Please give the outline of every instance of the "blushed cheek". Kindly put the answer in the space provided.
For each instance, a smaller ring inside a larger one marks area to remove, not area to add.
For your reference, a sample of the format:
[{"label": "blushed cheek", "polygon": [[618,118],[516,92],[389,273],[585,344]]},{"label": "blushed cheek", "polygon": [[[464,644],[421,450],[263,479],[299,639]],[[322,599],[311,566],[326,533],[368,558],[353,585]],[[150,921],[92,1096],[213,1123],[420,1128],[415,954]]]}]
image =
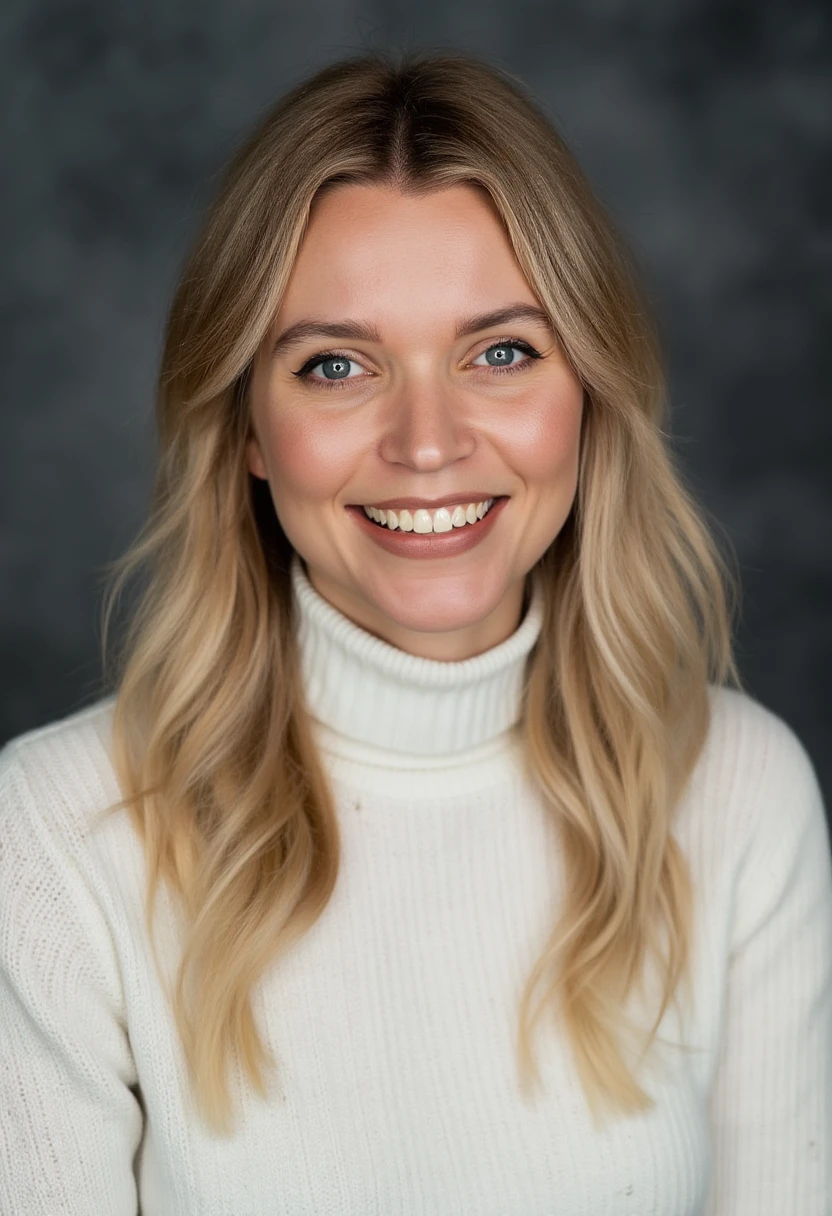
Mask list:
[{"label": "blushed cheek", "polygon": [[526,408],[515,415],[510,432],[506,437],[505,451],[512,454],[512,466],[530,487],[539,486],[554,491],[566,481],[573,485],[577,475],[583,408],[583,392],[577,384],[568,394],[536,399],[527,403]]},{"label": "blushed cheek", "polygon": [[272,485],[272,494],[279,512],[292,511],[293,507],[309,506],[330,500],[337,495],[348,480],[354,462],[340,429],[329,420],[308,421],[304,419],[272,416],[261,439]]}]

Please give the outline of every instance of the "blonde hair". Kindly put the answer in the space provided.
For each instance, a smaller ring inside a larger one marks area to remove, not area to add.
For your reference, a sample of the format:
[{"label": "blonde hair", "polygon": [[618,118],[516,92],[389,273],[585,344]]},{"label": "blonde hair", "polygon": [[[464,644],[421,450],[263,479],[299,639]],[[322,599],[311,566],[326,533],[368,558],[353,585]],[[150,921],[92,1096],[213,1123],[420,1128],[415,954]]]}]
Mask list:
[{"label": "blonde hair", "polygon": [[143,570],[146,583],[125,639],[113,717],[114,760],[124,802],[147,856],[147,927],[156,953],[153,922],[157,888],[163,880],[177,897],[185,936],[172,1004],[196,1104],[215,1133],[229,1134],[234,1122],[226,1066],[235,1055],[258,1094],[267,1097],[265,1074],[276,1066],[255,1027],[250,993],[266,968],[317,921],[333,892],[341,857],[334,799],[311,733],[299,671],[289,571],[291,548],[259,483],[247,473],[248,382],[252,361],[276,314],[316,195],[343,182],[384,183],[411,194],[465,182],[487,190],[508,232],[519,264],[546,310],[586,394],[577,496],[567,523],[535,568],[545,587],[544,627],[528,661],[522,719],[527,766],[558,828],[567,883],[562,913],[526,986],[519,1009],[517,1049],[522,1085],[536,1072],[530,1040],[541,1015],[557,1006],[595,1122],[603,1105],[628,1113],[654,1105],[623,1056],[624,1002],[649,957],[658,962],[663,994],[644,1052],[688,970],[692,924],[691,880],[672,830],[673,815],[709,731],[709,682],[740,684],[731,648],[731,613],[738,588],[681,478],[665,440],[666,405],[655,345],[624,254],[571,155],[544,115],[508,74],[462,54],[412,53],[396,58],[373,52],[334,64],[289,91],[236,156],[180,280],[167,327],[157,406],[160,457],[151,517],[140,539],[118,565],[105,607],[104,639],[125,580]]}]

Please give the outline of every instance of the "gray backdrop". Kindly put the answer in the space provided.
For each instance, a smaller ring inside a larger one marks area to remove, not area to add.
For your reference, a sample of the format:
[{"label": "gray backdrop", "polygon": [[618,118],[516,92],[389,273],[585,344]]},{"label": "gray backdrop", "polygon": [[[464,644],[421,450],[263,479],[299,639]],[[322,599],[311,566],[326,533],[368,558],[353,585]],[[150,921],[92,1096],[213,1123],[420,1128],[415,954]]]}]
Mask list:
[{"label": "gray backdrop", "polygon": [[0,479],[0,741],[78,708],[98,694],[98,611],[102,567],[125,548],[145,517],[152,470],[151,404],[163,321],[178,269],[210,196],[216,172],[260,113],[308,71],[369,46],[460,48],[478,53],[521,77],[561,129],[640,260],[661,325],[672,394],[674,440],[693,490],[737,548],[745,586],[737,652],[749,691],[796,729],[812,757],[831,808],[830,689],[832,685],[832,582],[830,362],[832,43],[827,3],[682,0],[518,0],[510,5],[425,0],[414,13],[406,0],[366,6],[334,1],[201,0],[197,3],[100,0],[4,0],[0,17],[2,148],[2,475]]}]

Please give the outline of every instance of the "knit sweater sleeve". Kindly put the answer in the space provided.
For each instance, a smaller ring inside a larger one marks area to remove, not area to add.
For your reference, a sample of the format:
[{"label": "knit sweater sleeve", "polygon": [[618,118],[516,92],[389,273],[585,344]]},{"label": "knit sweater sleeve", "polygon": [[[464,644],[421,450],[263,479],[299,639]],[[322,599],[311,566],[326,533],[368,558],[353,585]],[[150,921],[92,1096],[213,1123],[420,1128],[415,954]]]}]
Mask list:
[{"label": "knit sweater sleeve", "polygon": [[[93,1212],[115,1216],[137,1216],[138,1200],[132,1162],[141,1138],[143,1112],[132,1089],[138,1078],[129,1044],[115,949],[104,913],[66,820],[47,811],[42,784],[36,798],[13,744],[0,753],[0,1211],[22,1216],[86,1216]],[[52,812],[73,793],[57,782],[47,808]]]},{"label": "knit sweater sleeve", "polygon": [[832,864],[828,829],[820,788],[810,759],[795,733],[780,719],[767,713],[761,725],[766,743],[750,827],[744,835],[735,876],[734,905],[721,1049],[711,1096],[714,1161],[706,1216],[779,1216],[787,1213],[816,1216],[832,1215]]}]

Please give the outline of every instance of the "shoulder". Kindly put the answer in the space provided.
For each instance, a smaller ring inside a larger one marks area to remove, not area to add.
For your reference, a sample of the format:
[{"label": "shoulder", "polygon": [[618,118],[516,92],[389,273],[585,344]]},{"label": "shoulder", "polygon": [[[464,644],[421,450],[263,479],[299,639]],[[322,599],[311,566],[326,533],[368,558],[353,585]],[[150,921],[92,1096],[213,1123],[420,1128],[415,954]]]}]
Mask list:
[{"label": "shoulder", "polygon": [[90,705],[64,717],[16,736],[3,745],[0,751],[0,758],[5,761],[12,757],[42,757],[66,747],[73,748],[81,747],[92,737],[108,739],[115,696],[109,696],[99,699]]},{"label": "shoulder", "polygon": [[828,821],[818,776],[805,746],[789,723],[746,694],[722,688],[711,690],[713,712],[710,732],[686,800],[687,840],[710,916],[717,917],[720,905],[725,908],[733,959],[748,948],[759,973],[776,974],[776,967],[805,969],[826,986],[826,1002],[832,993],[832,854]]},{"label": "shoulder", "polygon": [[0,771],[9,764],[20,763],[29,768],[48,767],[57,760],[92,754],[98,758],[102,748],[108,751],[115,696],[109,696],[98,700],[94,703],[65,717],[21,734],[11,739],[0,748]]},{"label": "shoulder", "polygon": [[802,847],[817,849],[828,865],[829,841],[826,814],[817,773],[808,751],[794,729],[783,718],[743,691],[710,685],[711,720],[708,735],[687,789],[681,818],[702,845],[725,861],[740,864],[749,850],[767,858],[777,853],[784,860],[791,851]]},{"label": "shoulder", "polygon": [[[36,1024],[49,1030],[40,1035],[38,1053],[72,1051],[75,1067],[77,1045],[63,1034],[69,1028],[85,1030],[94,1002],[103,1002],[121,1021],[126,1017],[115,927],[123,923],[122,898],[132,863],[131,842],[123,818],[112,820],[101,836],[91,840],[98,818],[119,802],[120,794],[108,756],[112,701],[108,698],[66,718],[14,738],[0,750],[0,1024],[7,1025],[11,1009],[26,1007],[28,1035]],[[96,1034],[103,1026],[96,1008],[93,1018]]]},{"label": "shoulder", "polygon": [[97,809],[101,810],[119,799],[120,793],[111,761],[111,728],[114,697],[106,697],[71,715],[20,735],[6,743],[0,751],[0,832],[7,828],[9,815],[33,815],[54,827],[81,829],[85,820]]},{"label": "shoulder", "polygon": [[803,743],[795,731],[783,718],[743,691],[711,685],[709,691],[711,718],[709,733],[703,753],[704,766],[711,770],[711,775],[723,788],[740,787],[747,792],[757,791],[761,794],[766,782],[789,786],[797,796],[812,794],[817,788],[817,776],[811,759]]},{"label": "shoulder", "polygon": [[783,718],[745,691],[711,684],[708,689],[713,721],[718,726],[731,732],[737,739],[741,738],[748,746],[764,748],[772,744],[789,749],[802,749],[802,745],[793,729]]}]

